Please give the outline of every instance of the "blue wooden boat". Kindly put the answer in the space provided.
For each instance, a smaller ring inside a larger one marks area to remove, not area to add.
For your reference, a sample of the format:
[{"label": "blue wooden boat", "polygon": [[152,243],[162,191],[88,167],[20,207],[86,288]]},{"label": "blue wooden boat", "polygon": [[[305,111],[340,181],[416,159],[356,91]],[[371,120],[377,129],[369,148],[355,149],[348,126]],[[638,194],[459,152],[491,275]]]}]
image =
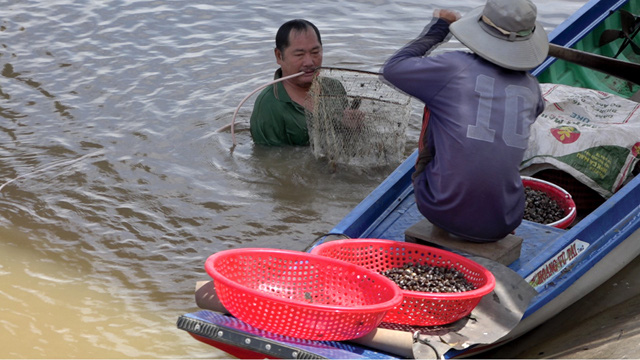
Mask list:
[{"label": "blue wooden boat", "polygon": [[[521,321],[503,337],[494,343],[472,345],[459,350],[454,348],[436,356],[444,358],[468,357],[512,340],[546,321],[589,293],[611,277],[640,254],[640,177],[635,177],[608,199],[590,204],[577,204],[583,211],[576,223],[568,229],[560,229],[526,221],[515,231],[523,240],[519,258],[507,267],[523,279],[540,278],[534,285],[535,292],[522,315]],[[204,310],[180,316],[176,325],[198,340],[209,344],[239,358],[281,358],[382,359],[407,358],[406,354],[380,349],[361,342],[312,341],[275,335],[255,328],[233,317],[212,311]],[[423,219],[416,207],[411,180],[417,153],[413,153],[386,179],[340,222],[329,232],[352,238],[392,239],[401,242],[406,240],[406,230]],[[592,0],[550,33],[549,38],[552,43],[623,60],[633,49],[629,46],[618,55],[618,50],[626,44],[622,38],[599,47],[599,40],[605,30],[622,28],[619,12],[622,8],[632,14],[640,12],[640,0]],[[551,57],[532,72],[543,82],[559,83],[610,92],[629,98],[639,90],[637,85],[617,80],[577,65]]]}]

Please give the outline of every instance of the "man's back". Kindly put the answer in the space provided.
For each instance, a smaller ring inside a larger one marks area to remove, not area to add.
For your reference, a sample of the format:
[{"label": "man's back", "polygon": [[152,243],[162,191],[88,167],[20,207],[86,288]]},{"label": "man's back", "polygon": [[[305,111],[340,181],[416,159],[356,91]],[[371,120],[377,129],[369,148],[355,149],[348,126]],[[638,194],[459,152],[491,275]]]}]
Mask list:
[{"label": "man's back", "polygon": [[[486,61],[474,54],[461,52],[449,52],[442,55],[423,58],[420,65],[412,64],[413,77],[405,84],[393,83],[424,102],[430,113],[427,145],[434,158],[417,178],[416,195],[418,205],[422,213],[433,223],[452,233],[479,240],[500,238],[521,223],[524,206],[524,194],[518,168],[528,142],[529,128],[544,106],[537,81],[526,72],[507,70]],[[394,73],[384,75],[392,78]]]}]

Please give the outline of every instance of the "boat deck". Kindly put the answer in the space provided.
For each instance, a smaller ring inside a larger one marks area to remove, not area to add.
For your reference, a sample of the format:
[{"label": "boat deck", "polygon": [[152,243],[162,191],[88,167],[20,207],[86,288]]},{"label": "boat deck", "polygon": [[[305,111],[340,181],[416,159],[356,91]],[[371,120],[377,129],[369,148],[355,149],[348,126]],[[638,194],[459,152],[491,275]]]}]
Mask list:
[{"label": "boat deck", "polygon": [[[410,177],[417,152],[414,152],[408,159],[403,162],[385,182],[360,204],[339,224],[330,232],[334,234],[344,234],[350,237],[359,238],[389,239],[399,241],[405,241],[405,231],[415,224],[425,219],[417,208],[412,185],[407,187],[407,177]],[[548,251],[550,247],[558,247],[558,243],[568,243],[570,238],[563,242],[559,239],[569,231],[531,222],[526,220],[515,230],[515,235],[523,239],[520,258],[507,266],[524,277],[540,266],[540,262],[533,260],[541,253]],[[358,221],[366,219],[367,228],[362,228]],[[373,212],[375,208],[379,212]]]},{"label": "boat deck", "polygon": [[[377,227],[367,235],[371,238],[388,239],[399,241],[405,241],[405,231],[415,224],[423,220],[424,218],[417,208],[412,189],[406,192],[398,199],[396,207],[393,212],[380,221]],[[535,255],[541,253],[547,247],[555,242],[566,230],[539,224],[525,220],[516,230],[515,235],[523,239],[522,247],[519,259],[508,265],[511,269],[517,272],[533,259]]]}]

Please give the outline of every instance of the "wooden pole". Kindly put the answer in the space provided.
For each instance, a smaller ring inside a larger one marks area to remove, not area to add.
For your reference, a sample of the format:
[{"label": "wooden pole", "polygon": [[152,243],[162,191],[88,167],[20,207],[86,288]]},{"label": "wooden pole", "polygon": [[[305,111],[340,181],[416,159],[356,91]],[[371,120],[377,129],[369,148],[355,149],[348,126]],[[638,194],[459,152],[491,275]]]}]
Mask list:
[{"label": "wooden pole", "polygon": [[600,55],[569,48],[550,43],[549,46],[549,56],[554,57],[586,67],[637,84],[640,84],[640,64],[632,63]]}]

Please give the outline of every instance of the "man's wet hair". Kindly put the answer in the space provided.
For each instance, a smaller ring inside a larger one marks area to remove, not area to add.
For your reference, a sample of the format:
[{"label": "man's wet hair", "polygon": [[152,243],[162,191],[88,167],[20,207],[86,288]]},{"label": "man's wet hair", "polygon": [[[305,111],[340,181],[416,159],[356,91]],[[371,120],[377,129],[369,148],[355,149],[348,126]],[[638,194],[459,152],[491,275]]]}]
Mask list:
[{"label": "man's wet hair", "polygon": [[292,31],[305,31],[312,27],[317,37],[319,43],[322,45],[321,36],[319,31],[317,27],[312,23],[306,20],[302,19],[295,19],[287,22],[282,25],[279,29],[276,35],[276,48],[283,53],[286,48],[290,45],[289,40],[289,36]]}]

